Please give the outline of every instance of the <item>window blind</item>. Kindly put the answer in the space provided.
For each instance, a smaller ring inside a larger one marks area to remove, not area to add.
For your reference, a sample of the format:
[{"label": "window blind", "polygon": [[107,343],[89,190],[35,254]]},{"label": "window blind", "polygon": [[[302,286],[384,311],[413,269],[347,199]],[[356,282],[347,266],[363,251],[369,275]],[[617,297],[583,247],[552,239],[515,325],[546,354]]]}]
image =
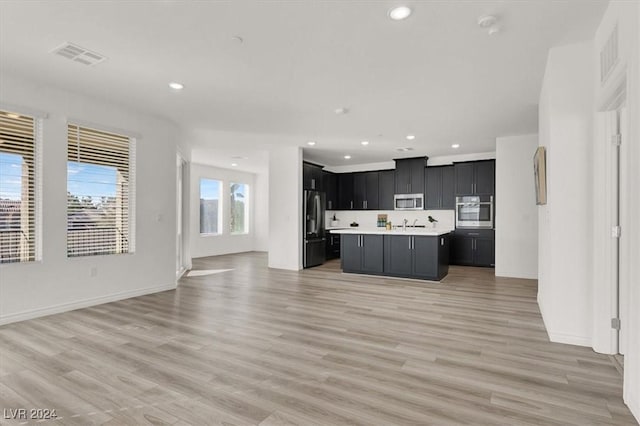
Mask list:
[{"label": "window blind", "polygon": [[134,174],[133,159],[135,140],[126,136],[89,128],[69,123],[68,127],[67,208],[67,255],[71,257],[128,253],[133,251],[132,179]]},{"label": "window blind", "polygon": [[37,120],[32,117],[19,114],[8,111],[0,111],[0,263],[35,261],[37,256],[36,243],[36,197],[40,195],[36,184],[37,162],[36,150],[37,130]]}]

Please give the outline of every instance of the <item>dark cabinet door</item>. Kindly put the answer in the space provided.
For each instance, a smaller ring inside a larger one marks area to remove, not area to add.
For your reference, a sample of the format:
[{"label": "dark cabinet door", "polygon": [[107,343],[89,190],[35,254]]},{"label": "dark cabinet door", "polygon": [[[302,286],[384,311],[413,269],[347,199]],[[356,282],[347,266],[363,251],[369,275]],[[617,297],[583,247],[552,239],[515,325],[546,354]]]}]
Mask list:
[{"label": "dark cabinet door", "polygon": [[442,197],[442,167],[427,167],[425,175],[425,210],[441,209]]},{"label": "dark cabinet door", "polygon": [[350,234],[341,234],[341,259],[342,269],[345,271],[350,271],[355,272],[360,271],[361,267],[360,235]]},{"label": "dark cabinet door", "polygon": [[362,172],[357,173],[353,173],[353,209],[358,210],[362,210],[366,209],[366,199],[367,195],[366,186],[366,173]]},{"label": "dark cabinet door", "polygon": [[409,164],[410,168],[410,193],[415,194],[423,194],[425,191],[425,174],[426,162],[424,158],[418,158],[416,159],[411,159]]},{"label": "dark cabinet door", "polygon": [[442,177],[442,183],[441,204],[439,208],[449,210],[455,210],[455,177],[454,166],[445,166],[441,167]]},{"label": "dark cabinet door", "polygon": [[340,257],[340,239],[341,239],[340,235],[336,234],[329,233],[326,240],[326,256],[325,256],[327,260],[335,259]]},{"label": "dark cabinet door", "polygon": [[422,278],[436,279],[438,276],[438,258],[440,237],[413,236],[413,248],[412,252],[413,262],[413,271],[411,275]]},{"label": "dark cabinet door", "polygon": [[495,186],[495,161],[482,161],[475,163],[475,179],[474,194],[479,195],[493,195]]},{"label": "dark cabinet door", "polygon": [[396,235],[388,235],[384,237],[384,269],[386,273],[394,275],[410,276],[412,272],[412,236]]},{"label": "dark cabinet door", "polygon": [[469,265],[473,264],[474,260],[474,238],[465,236],[457,235],[453,235],[451,242],[451,251],[450,249],[451,262],[452,264]]},{"label": "dark cabinet door", "polygon": [[375,171],[365,172],[365,182],[366,192],[365,205],[365,209],[370,210],[379,210],[379,197],[378,193],[379,187],[379,172]]},{"label": "dark cabinet door", "polygon": [[378,177],[378,210],[394,210],[394,196],[395,192],[394,171],[392,170],[385,170],[379,172]]},{"label": "dark cabinet door", "polygon": [[495,247],[494,239],[490,238],[476,238],[474,241],[474,265],[481,266],[494,266],[495,262],[495,252],[494,245]]},{"label": "dark cabinet door", "polygon": [[404,160],[396,160],[396,167],[394,172],[395,188],[395,194],[406,194],[410,193],[410,186],[411,172],[410,168],[405,166],[403,162]]},{"label": "dark cabinet door", "polygon": [[361,246],[362,258],[361,269],[363,272],[376,273],[383,273],[383,235],[368,235],[366,234],[361,236]]},{"label": "dark cabinet door", "polygon": [[342,174],[338,174],[338,210],[350,210],[354,209],[354,177],[352,173],[344,173]]},{"label": "dark cabinet door", "polygon": [[326,194],[325,201],[325,210],[335,210],[338,208],[337,204],[338,200],[337,193],[337,175],[333,173],[327,172],[323,172],[323,187]]},{"label": "dark cabinet door", "polygon": [[303,163],[303,189],[313,189],[312,186],[312,169],[314,167],[306,163]]},{"label": "dark cabinet door", "polygon": [[455,191],[456,195],[472,195],[474,187],[474,173],[475,175],[474,163],[460,163],[454,165],[455,173]]},{"label": "dark cabinet door", "polygon": [[303,163],[303,189],[321,191],[323,190],[322,180],[323,181],[322,167],[313,164],[307,163]]}]

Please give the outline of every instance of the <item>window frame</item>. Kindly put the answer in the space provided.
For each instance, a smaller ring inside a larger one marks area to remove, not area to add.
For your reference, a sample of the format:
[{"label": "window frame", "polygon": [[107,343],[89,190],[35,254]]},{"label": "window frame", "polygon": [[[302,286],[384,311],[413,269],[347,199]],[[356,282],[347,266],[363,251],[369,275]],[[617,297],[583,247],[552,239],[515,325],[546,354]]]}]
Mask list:
[{"label": "window frame", "polygon": [[[21,255],[19,260],[3,262],[0,259],[0,268],[4,268],[10,265],[27,265],[42,262],[42,200],[43,196],[42,185],[42,165],[43,119],[48,116],[43,113],[39,113],[18,108],[8,107],[2,104],[0,107],[0,113],[5,116],[10,120],[13,119],[17,120],[27,118],[32,121],[32,170],[26,177],[28,181],[27,185],[32,186],[32,200],[27,201],[27,214],[31,220],[26,229],[29,236],[27,238],[28,244],[26,248],[22,248],[19,250],[26,250],[26,256]],[[9,152],[3,151],[3,153],[19,155],[24,163],[24,155],[17,152]],[[20,233],[25,234],[21,220],[21,224]],[[19,122],[13,123],[19,126]],[[21,182],[21,191],[23,190]],[[24,175],[20,176],[24,179]],[[22,204],[22,197],[20,201]]]},{"label": "window frame", "polygon": [[[127,250],[117,251],[110,253],[92,253],[69,255],[69,201],[66,205],[67,227],[65,234],[66,258],[69,260],[88,258],[135,255],[136,251],[136,165],[137,137],[130,132],[111,128],[106,126],[91,124],[86,124],[81,121],[73,120],[67,121],[67,134],[66,185],[68,195],[69,193],[69,163],[74,162],[69,159],[70,142],[69,133],[72,126],[83,130],[102,133],[111,136],[128,139],[127,162],[127,203],[126,208],[127,212],[126,225],[127,227],[126,234],[123,234],[126,240]],[[87,162],[75,161],[76,164],[98,165],[119,168],[111,164],[99,164]],[[91,194],[77,194],[80,195],[93,195]],[[116,187],[118,185],[116,177]]]},{"label": "window frame", "polygon": [[[224,219],[223,221],[224,211],[223,207],[224,205],[223,197],[224,180],[210,177],[200,176],[198,180],[198,232],[200,237],[216,237],[224,234],[223,229]],[[217,223],[216,225],[218,231],[214,233],[210,232],[202,232],[202,210],[201,201],[203,200],[202,195],[202,181],[213,181],[218,182],[218,187]]]},{"label": "window frame", "polygon": [[[228,185],[230,202],[229,209],[229,234],[233,236],[237,236],[246,235],[250,234],[251,228],[250,224],[251,218],[251,213],[250,209],[251,203],[251,185],[243,182],[235,182],[232,180],[230,180]],[[231,189],[233,185],[240,185],[244,186],[245,193],[244,216],[244,230],[240,232],[234,232],[232,228],[232,223],[233,217],[231,197],[232,197]]]}]

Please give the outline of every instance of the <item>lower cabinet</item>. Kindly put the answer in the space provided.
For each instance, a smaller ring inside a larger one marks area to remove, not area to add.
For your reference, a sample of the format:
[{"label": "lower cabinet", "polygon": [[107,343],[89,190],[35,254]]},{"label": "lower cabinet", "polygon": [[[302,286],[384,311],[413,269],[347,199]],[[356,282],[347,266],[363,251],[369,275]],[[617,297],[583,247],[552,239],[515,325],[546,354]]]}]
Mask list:
[{"label": "lower cabinet", "polygon": [[495,266],[495,230],[470,230],[456,229],[452,234],[451,250],[450,257],[451,264],[473,266]]},{"label": "lower cabinet", "polygon": [[371,234],[341,234],[341,261],[343,272],[353,272],[379,274],[383,273],[383,236]]},{"label": "lower cabinet", "polygon": [[421,236],[388,235],[384,237],[384,272],[388,275],[436,280],[440,280],[448,274],[450,243],[449,235],[435,236]]},{"label": "lower cabinet", "polygon": [[326,260],[340,258],[340,239],[341,241],[340,235],[328,233],[326,241],[326,257],[325,255]]}]

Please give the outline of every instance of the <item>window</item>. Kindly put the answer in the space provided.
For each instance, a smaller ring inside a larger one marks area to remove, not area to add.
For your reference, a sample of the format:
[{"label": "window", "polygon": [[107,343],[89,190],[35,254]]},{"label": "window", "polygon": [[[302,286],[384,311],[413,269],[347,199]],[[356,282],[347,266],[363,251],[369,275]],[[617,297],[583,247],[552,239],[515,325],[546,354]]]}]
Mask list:
[{"label": "window", "polygon": [[200,179],[200,234],[218,234],[221,228],[220,201],[220,195],[222,186],[220,181],[211,179]]},{"label": "window", "polygon": [[125,136],[68,124],[67,188],[67,255],[71,257],[128,253],[133,252],[134,199],[133,194],[134,160],[134,150],[135,140]]},{"label": "window", "polygon": [[24,262],[33,261],[38,257],[36,246],[36,203],[39,192],[36,182],[36,174],[40,172],[37,166],[36,145],[38,120],[30,117],[7,111],[0,111],[0,263]]},{"label": "window", "polygon": [[230,230],[232,234],[248,233],[248,220],[249,222],[248,207],[249,202],[248,195],[249,187],[245,184],[237,183],[230,183]]}]

